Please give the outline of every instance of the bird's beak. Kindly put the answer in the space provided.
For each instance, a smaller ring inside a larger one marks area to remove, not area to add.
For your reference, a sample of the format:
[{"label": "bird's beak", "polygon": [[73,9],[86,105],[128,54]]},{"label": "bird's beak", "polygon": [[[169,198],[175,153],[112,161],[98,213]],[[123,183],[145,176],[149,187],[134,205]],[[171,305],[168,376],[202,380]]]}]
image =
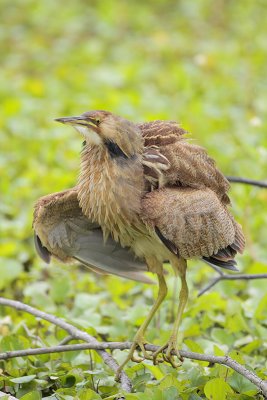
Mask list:
[{"label": "bird's beak", "polygon": [[84,121],[84,117],[78,116],[74,116],[72,117],[66,117],[56,118],[55,121],[65,124],[68,124],[73,125],[78,123]]},{"label": "bird's beak", "polygon": [[65,124],[70,125],[75,128],[78,132],[84,136],[87,141],[94,144],[98,144],[102,143],[97,131],[98,129],[96,125],[95,121],[93,118],[89,118],[81,115],[81,116],[68,117],[56,118],[55,121]]}]

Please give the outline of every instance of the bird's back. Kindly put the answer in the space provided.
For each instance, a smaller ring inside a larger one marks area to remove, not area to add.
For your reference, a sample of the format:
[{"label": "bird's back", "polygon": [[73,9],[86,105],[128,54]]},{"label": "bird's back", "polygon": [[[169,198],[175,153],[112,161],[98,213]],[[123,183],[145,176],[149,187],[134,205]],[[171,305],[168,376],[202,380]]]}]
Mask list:
[{"label": "bird's back", "polygon": [[171,251],[184,258],[203,257],[205,261],[230,269],[235,269],[235,263],[234,258],[237,252],[243,253],[245,242],[241,227],[234,219],[227,207],[231,203],[227,193],[231,185],[217,167],[214,160],[209,157],[205,149],[190,142],[186,136],[186,132],[175,121],[153,121],[138,125],[145,140],[143,163],[144,167],[144,174],[147,184],[148,192],[143,200],[143,214],[148,223],[153,226],[161,239]]},{"label": "bird's back", "polygon": [[175,186],[190,187],[198,189],[209,188],[215,192],[220,200],[225,204],[231,203],[227,194],[230,187],[229,183],[222,173],[218,169],[213,159],[208,156],[205,149],[197,145],[191,143],[185,136],[187,132],[179,126],[179,124],[173,121],[154,121],[145,123],[139,125],[145,140],[144,163],[144,168],[146,179],[151,182],[159,180],[160,186]]}]

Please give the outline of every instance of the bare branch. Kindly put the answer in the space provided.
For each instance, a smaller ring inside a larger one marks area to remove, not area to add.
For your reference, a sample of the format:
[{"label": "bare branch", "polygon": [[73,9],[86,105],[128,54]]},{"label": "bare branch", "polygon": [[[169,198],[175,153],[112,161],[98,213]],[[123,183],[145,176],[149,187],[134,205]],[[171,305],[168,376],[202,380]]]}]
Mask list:
[{"label": "bare branch", "polygon": [[220,276],[219,276],[214,279],[206,286],[199,292],[197,297],[199,297],[205,293],[214,286],[221,280],[222,275]]},{"label": "bare branch", "polygon": [[219,282],[223,280],[248,280],[263,279],[267,279],[267,274],[237,274],[235,275],[225,274],[220,271],[217,272],[219,272],[219,276],[218,276],[213,280],[198,293],[198,297],[199,297],[209,290],[212,287]]},{"label": "bare branch", "polygon": [[[75,339],[79,339],[84,341],[88,343],[97,345],[100,344],[94,337],[80,330],[74,326],[57,317],[52,315],[36,309],[21,302],[7,299],[0,297],[0,305],[11,307],[21,311],[26,312],[33,315],[37,317],[45,320],[61,328],[66,331]],[[96,350],[106,364],[115,372],[117,371],[118,365],[111,355],[104,350],[100,349],[101,350]],[[121,388],[125,391],[130,393],[132,389],[132,385],[131,382],[123,370],[121,376]]]},{"label": "bare branch", "polygon": [[267,188],[267,182],[263,181],[256,180],[244,178],[243,177],[227,176],[225,177],[229,180],[228,181],[235,183],[239,183],[251,185],[263,188]]},{"label": "bare branch", "polygon": [[38,342],[41,346],[44,346],[45,345],[41,338],[37,335],[32,334],[28,328],[26,324],[26,323],[23,322],[22,325],[26,333],[29,338],[35,341],[36,347]]},{"label": "bare branch", "polygon": [[58,344],[58,346],[66,345],[67,344],[74,339],[71,335],[69,335],[67,336],[61,340]]},{"label": "bare branch", "polygon": [[[47,348],[29,349],[16,351],[12,351],[0,354],[0,360],[4,360],[12,358],[25,356],[72,351],[77,351],[89,349],[98,350],[110,349],[111,350],[117,349],[122,350],[129,349],[133,343],[129,342],[103,342],[101,343],[92,343],[57,346]],[[255,373],[247,369],[228,356],[215,356],[180,350],[180,355],[184,358],[208,362],[212,364],[219,364],[227,366],[246,378],[260,389],[264,395],[267,395],[267,382],[258,377]],[[160,347],[147,344],[144,349],[154,352]]]}]

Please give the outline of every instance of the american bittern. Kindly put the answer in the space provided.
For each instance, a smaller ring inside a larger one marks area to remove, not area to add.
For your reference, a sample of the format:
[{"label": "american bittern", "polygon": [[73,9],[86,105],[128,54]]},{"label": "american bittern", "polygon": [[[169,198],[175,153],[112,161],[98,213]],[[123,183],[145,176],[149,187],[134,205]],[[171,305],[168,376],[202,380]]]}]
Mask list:
[{"label": "american bittern", "polygon": [[190,258],[201,258],[211,264],[230,269],[236,269],[234,258],[237,252],[242,252],[244,247],[244,237],[241,229],[227,209],[230,202],[228,195],[229,183],[219,171],[204,149],[188,142],[184,136],[186,132],[176,123],[171,121],[155,121],[138,125],[106,111],[91,111],[76,117],[59,118],[57,121],[74,126],[86,139],[82,154],[81,171],[77,188],[79,205],[84,215],[90,220],[99,224],[106,240],[110,234],[123,247],[130,247],[138,257],[145,260],[149,270],[157,274],[159,285],[158,297],[149,314],[135,335],[134,342],[127,358],[120,369],[133,357],[134,351],[138,345],[146,358],[151,358],[144,348],[145,341],[144,334],[152,318],[167,294],[167,288],[163,272],[163,262],[168,259],[175,272],[181,279],[181,287],[177,314],[169,341],[153,354],[152,360],[156,363],[159,353],[165,349],[164,359],[170,362],[174,367],[178,365],[174,358],[173,353],[179,357],[177,342],[177,335],[183,311],[187,302],[188,292],[186,280],[186,260]]}]

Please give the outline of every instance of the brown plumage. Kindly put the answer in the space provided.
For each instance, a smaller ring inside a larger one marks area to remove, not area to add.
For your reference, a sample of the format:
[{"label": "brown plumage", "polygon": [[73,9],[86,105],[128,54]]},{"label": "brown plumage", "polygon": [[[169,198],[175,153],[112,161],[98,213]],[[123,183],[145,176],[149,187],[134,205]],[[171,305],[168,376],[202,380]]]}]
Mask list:
[{"label": "brown plumage", "polygon": [[[242,239],[243,237],[240,225],[235,222],[229,212],[221,203],[219,199],[213,191],[207,188],[200,190],[187,187],[176,188],[172,187],[154,191],[145,195],[142,203],[143,207],[142,212],[150,226],[158,228],[164,238],[171,242],[176,249],[176,254],[185,259],[200,257],[207,259],[212,256],[215,258],[219,255],[219,260],[227,262],[232,260],[237,251],[242,252],[244,243]],[[226,250],[228,246],[233,250],[229,255]],[[172,219],[170,219],[170,210],[176,210],[172,214]],[[225,250],[225,258],[221,250]]]},{"label": "brown plumage", "polygon": [[[235,269],[234,257],[237,251],[243,252],[244,240],[241,228],[234,220],[227,208],[229,201],[228,195],[229,183],[219,171],[204,149],[189,142],[185,137],[185,131],[175,122],[158,121],[142,124],[135,124],[106,111],[91,111],[76,117],[61,118],[57,121],[73,125],[85,138],[86,143],[82,152],[82,158],[78,189],[78,202],[85,216],[101,226],[106,238],[110,235],[123,246],[128,246],[140,257],[146,261],[149,270],[157,274],[159,282],[159,292],[158,297],[151,311],[137,333],[129,356],[121,368],[133,355],[134,349],[139,345],[145,356],[149,357],[144,348],[144,333],[153,316],[167,293],[167,289],[163,273],[163,261],[169,260],[175,272],[179,274],[181,281],[180,301],[173,331],[169,342],[160,349],[168,348],[164,357],[176,367],[172,354],[173,349],[179,357],[176,340],[183,310],[187,301],[186,268],[186,258],[203,257],[207,262],[231,269]],[[153,361],[157,362],[158,351],[153,356]]]},{"label": "brown plumage", "polygon": [[98,224],[92,222],[84,216],[78,202],[77,196],[78,188],[76,187],[71,189],[45,196],[39,199],[35,206],[33,224],[36,251],[45,262],[49,263],[52,256],[66,263],[78,261],[95,272],[103,274],[114,274],[126,278],[149,283],[153,282],[142,273],[148,270],[146,264],[136,259],[133,254],[126,249],[124,249],[110,237],[104,245],[102,230]]},{"label": "brown plumage", "polygon": [[[144,170],[146,178],[150,181],[151,171],[153,176],[157,170],[158,174],[158,180],[157,185],[160,181],[160,186],[183,186],[201,189],[207,187],[214,191],[222,202],[225,204],[231,203],[227,194],[230,187],[229,182],[217,168],[213,159],[208,156],[206,150],[199,146],[191,143],[185,136],[188,132],[182,129],[179,124],[173,121],[153,121],[137,125],[139,128],[145,141],[144,156]],[[147,170],[147,160],[150,160],[150,171]],[[158,155],[157,159],[154,155],[156,151]]]}]

